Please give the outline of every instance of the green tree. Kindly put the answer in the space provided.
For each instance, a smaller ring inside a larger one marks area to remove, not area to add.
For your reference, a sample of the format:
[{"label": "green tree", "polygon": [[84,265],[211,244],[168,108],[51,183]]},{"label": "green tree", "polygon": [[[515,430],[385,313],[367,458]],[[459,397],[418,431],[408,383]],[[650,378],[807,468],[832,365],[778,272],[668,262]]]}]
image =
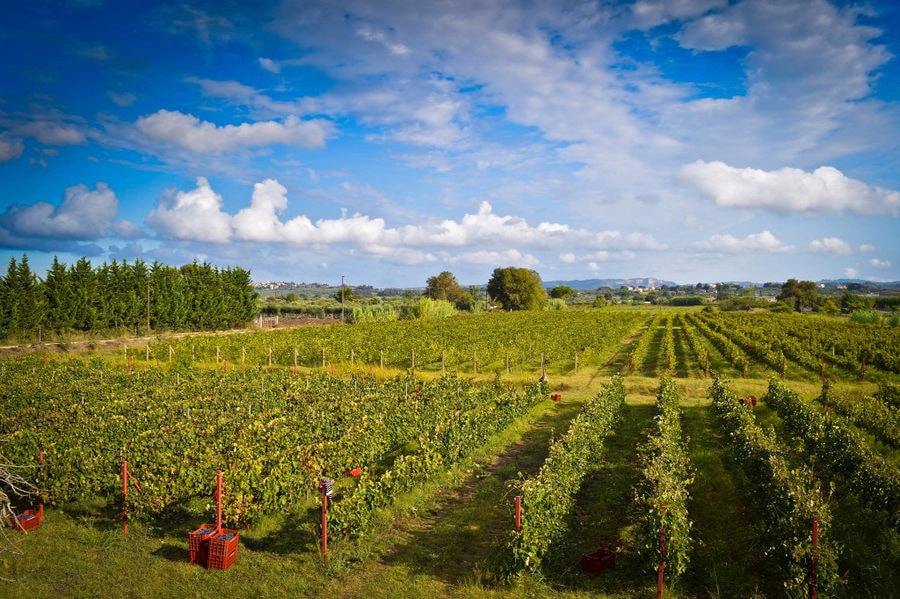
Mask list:
[{"label": "green tree", "polygon": [[428,278],[424,296],[434,300],[444,300],[456,304],[466,299],[466,293],[457,281],[454,275],[448,271],[443,271],[439,275]]},{"label": "green tree", "polygon": [[549,294],[551,298],[556,299],[562,299],[567,301],[578,292],[570,286],[563,285],[559,285],[552,288]]},{"label": "green tree", "polygon": [[816,284],[811,281],[801,281],[791,278],[786,281],[782,286],[781,292],[777,297],[777,299],[784,302],[792,307],[795,311],[802,311],[805,309],[812,309],[818,305],[818,296]]},{"label": "green tree", "polygon": [[535,270],[513,267],[495,268],[492,276],[487,285],[487,291],[492,300],[499,302],[505,310],[532,310],[541,309],[545,306],[547,299],[547,294],[542,285],[540,276]]},{"label": "green tree", "polygon": [[74,294],[72,279],[66,265],[61,263],[55,255],[52,264],[48,272],[44,283],[46,302],[45,325],[48,329],[61,333],[74,327],[74,316],[71,308]]}]

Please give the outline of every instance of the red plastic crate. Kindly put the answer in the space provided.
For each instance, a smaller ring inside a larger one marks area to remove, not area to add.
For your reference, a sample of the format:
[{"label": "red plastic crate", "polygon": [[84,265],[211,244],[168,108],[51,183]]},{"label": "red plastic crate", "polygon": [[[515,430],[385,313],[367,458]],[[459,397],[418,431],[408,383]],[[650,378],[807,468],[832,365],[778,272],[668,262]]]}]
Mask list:
[{"label": "red plastic crate", "polygon": [[615,569],[615,552],[604,548],[601,548],[590,554],[585,554],[582,556],[581,565],[583,571],[594,574],[598,574],[607,569]]},{"label": "red plastic crate", "polygon": [[212,524],[203,524],[200,528],[188,534],[189,535],[190,564],[207,566],[210,543],[217,533],[216,526]]},{"label": "red plastic crate", "polygon": [[218,535],[210,541],[207,567],[211,569],[228,570],[236,561],[239,538],[239,531],[230,529],[222,529],[219,535]]},{"label": "red plastic crate", "polygon": [[17,529],[20,532],[28,532],[38,527],[42,521],[42,514],[30,510],[26,510],[17,516],[18,522],[14,516],[10,515],[9,520],[12,527]]}]

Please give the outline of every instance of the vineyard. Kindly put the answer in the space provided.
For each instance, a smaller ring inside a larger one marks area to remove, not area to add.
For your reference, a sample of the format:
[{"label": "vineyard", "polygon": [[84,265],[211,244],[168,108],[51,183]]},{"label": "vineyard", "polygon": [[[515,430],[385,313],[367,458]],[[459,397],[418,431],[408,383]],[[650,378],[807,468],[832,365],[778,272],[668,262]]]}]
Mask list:
[{"label": "vineyard", "polygon": [[[608,308],[543,312],[482,313],[431,320],[382,322],[123,342],[117,349],[52,353],[42,348],[0,359],[0,458],[39,487],[46,515],[40,528],[8,539],[0,564],[0,596],[194,596],[218,591],[240,596],[650,596],[662,587],[665,597],[891,597],[900,586],[900,334],[897,329],[814,315],[712,312],[693,308]],[[187,534],[214,514],[216,472],[223,477],[222,519],[241,531],[238,563],[228,573],[205,572],[187,562]],[[333,501],[327,507],[328,552],[323,553],[320,482],[333,479]],[[615,567],[586,573],[583,557],[600,549]],[[136,487],[123,493],[123,461]],[[15,508],[36,508],[31,498]]]}]

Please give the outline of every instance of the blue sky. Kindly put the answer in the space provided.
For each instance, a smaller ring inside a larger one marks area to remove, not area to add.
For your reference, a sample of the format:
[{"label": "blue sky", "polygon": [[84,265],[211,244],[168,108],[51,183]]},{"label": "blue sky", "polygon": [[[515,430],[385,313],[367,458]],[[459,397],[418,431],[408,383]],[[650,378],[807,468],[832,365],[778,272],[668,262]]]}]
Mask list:
[{"label": "blue sky", "polygon": [[84,255],[93,262],[140,259],[178,265],[195,260],[250,269],[254,280],[284,280],[392,287],[424,286],[428,277],[449,269],[463,285],[484,284],[497,266],[533,267],[546,280],[651,276],[681,283],[836,279],[900,280],[900,8],[890,0],[850,3],[815,0],[640,0],[636,2],[442,1],[125,2],[73,0],[15,3],[5,8],[0,41],[0,260],[26,255],[41,275],[55,256],[69,265]]}]

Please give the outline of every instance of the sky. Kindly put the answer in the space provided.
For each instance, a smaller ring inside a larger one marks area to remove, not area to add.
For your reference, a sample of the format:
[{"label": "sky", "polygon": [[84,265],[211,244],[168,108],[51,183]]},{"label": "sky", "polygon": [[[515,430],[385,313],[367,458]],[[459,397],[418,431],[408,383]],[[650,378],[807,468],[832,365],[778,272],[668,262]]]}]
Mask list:
[{"label": "sky", "polygon": [[116,259],[180,265],[196,261],[251,270],[252,280],[424,288],[428,277],[450,270],[462,285],[485,285],[496,267],[534,268],[544,281],[648,276],[680,283],[841,279],[900,281],[900,5],[893,0],[683,0],[589,1],[500,0],[172,1],[39,0],[5,5],[0,36],[0,272],[24,254],[41,277],[55,257],[69,266],[84,256],[96,267]]}]

